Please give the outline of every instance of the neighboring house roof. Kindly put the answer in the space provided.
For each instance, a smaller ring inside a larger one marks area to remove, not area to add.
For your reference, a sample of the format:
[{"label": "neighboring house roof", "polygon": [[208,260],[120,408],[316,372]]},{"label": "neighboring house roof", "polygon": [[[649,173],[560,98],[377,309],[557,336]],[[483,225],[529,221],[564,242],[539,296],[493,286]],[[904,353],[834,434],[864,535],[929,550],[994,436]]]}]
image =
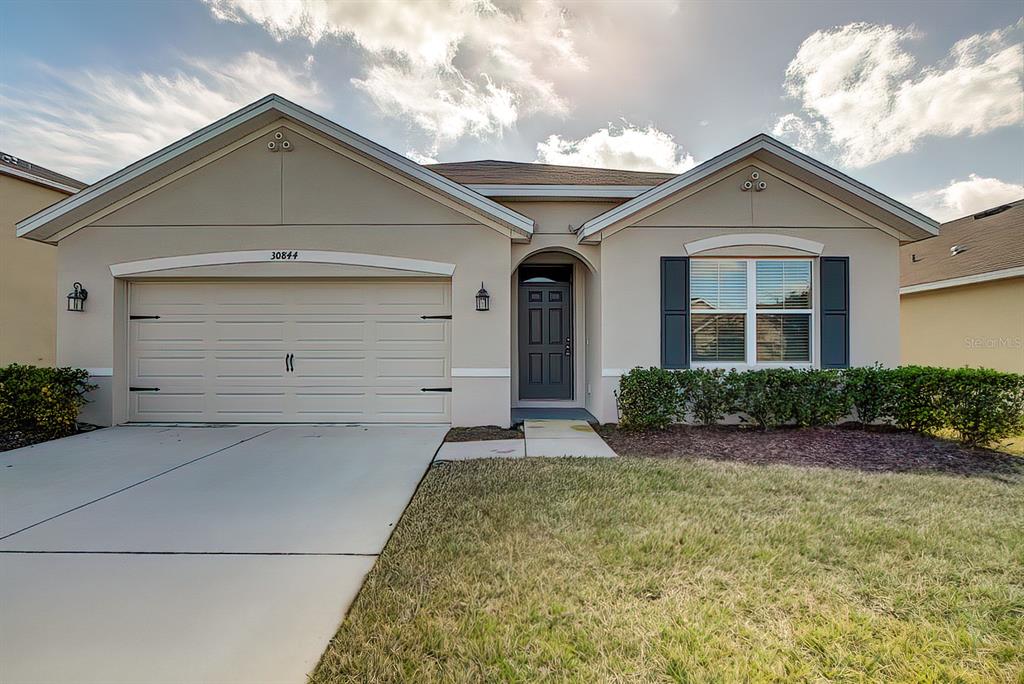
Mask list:
[{"label": "neighboring house roof", "polygon": [[759,134],[739,145],[591,219],[582,225],[578,232],[580,241],[597,239],[598,234],[609,227],[621,225],[648,207],[675,194],[713,174],[747,158],[760,160],[808,184],[819,187],[833,198],[859,210],[898,232],[902,240],[918,240],[938,234],[938,223],[922,214],[765,134]]},{"label": "neighboring house roof", "polygon": [[610,169],[492,160],[480,160],[448,163],[428,164],[428,168],[456,182],[467,185],[573,185],[600,186],[605,185],[650,187],[674,178],[676,174]]},{"label": "neighboring house roof", "polygon": [[914,292],[1024,275],[1024,198],[1014,202],[944,223],[938,236],[905,246],[901,250],[901,293],[908,294]]},{"label": "neighboring house roof", "polygon": [[14,155],[0,151],[0,174],[11,176],[41,186],[71,194],[85,188],[87,184],[65,175],[27,161]]},{"label": "neighboring house roof", "polygon": [[428,169],[276,94],[271,94],[154,153],[48,208],[17,223],[18,235],[45,241],[57,241],[77,228],[77,223],[108,206],[210,154],[224,145],[224,135],[231,132],[236,138],[254,132],[283,116],[306,126],[342,145],[389,167],[394,171],[421,185],[444,194],[486,222],[500,225],[513,233],[528,236],[533,232],[533,220]]}]

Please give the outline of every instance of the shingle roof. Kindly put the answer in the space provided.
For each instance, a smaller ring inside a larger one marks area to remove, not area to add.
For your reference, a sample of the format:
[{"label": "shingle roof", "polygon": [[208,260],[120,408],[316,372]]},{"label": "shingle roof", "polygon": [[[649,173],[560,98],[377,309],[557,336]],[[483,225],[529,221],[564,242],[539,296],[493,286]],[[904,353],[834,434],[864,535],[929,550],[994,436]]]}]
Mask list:
[{"label": "shingle roof", "polygon": [[484,184],[527,185],[617,185],[654,186],[675,177],[676,174],[582,167],[493,160],[480,160],[460,162],[429,164],[427,168],[456,182],[469,185]]},{"label": "shingle roof", "polygon": [[36,182],[51,187],[54,183],[79,190],[85,188],[87,184],[65,175],[27,161],[10,154],[0,151],[0,174],[6,169],[10,169],[17,173],[10,174],[31,182]]},{"label": "shingle roof", "polygon": [[1004,206],[944,223],[938,236],[906,245],[901,248],[901,287],[916,285],[982,274],[1017,267],[1024,267],[1024,198]]}]

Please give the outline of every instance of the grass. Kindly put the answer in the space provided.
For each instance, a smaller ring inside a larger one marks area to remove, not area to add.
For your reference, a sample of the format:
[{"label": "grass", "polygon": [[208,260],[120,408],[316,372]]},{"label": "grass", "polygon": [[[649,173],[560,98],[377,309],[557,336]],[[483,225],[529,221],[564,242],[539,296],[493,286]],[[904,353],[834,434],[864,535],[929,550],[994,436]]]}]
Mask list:
[{"label": "grass", "polygon": [[614,460],[524,460],[459,462],[432,467],[311,680],[315,682],[572,681],[576,682],[903,681],[1024,682],[1024,482],[936,475],[886,474],[700,461],[622,458]]}]

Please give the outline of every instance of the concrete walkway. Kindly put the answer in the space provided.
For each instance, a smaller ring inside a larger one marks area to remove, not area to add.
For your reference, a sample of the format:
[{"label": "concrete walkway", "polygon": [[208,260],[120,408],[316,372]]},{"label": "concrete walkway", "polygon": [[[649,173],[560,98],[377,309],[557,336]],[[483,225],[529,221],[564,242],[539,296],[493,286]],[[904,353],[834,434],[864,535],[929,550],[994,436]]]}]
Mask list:
[{"label": "concrete walkway", "polygon": [[551,420],[539,419],[524,421],[525,445],[526,457],[615,457],[616,453],[611,448],[593,429],[586,420]]},{"label": "concrete walkway", "polygon": [[495,458],[554,457],[613,457],[617,455],[592,428],[586,420],[539,419],[524,421],[524,439],[463,442],[448,442],[443,444],[437,455],[438,460],[465,460]]}]

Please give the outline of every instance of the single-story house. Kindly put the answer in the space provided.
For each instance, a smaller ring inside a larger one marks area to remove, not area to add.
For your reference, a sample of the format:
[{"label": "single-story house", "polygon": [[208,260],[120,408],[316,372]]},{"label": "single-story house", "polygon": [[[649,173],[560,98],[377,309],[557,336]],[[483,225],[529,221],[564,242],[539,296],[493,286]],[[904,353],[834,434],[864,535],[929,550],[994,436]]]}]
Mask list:
[{"label": "single-story house", "polygon": [[5,152],[0,152],[0,366],[12,363],[52,366],[55,360],[56,318],[52,310],[56,292],[56,247],[47,244],[17,239],[15,225],[17,220],[57,202],[85,187],[84,183]]},{"label": "single-story house", "polygon": [[[58,246],[58,363],[88,368],[99,387],[84,419],[103,424],[131,421],[408,422],[509,425],[512,407],[586,408],[601,421],[615,421],[618,377],[633,366],[830,367],[899,361],[899,246],[938,233],[936,222],[765,135],[758,135],[680,175],[483,161],[422,166],[278,96],[271,94],[18,223],[18,235]],[[66,301],[62,293],[78,281],[88,292],[87,301]]]},{"label": "single-story house", "polygon": [[1024,373],[1024,198],[943,224],[939,236],[905,246],[901,250],[901,277],[900,300],[902,359],[903,363],[951,367],[985,367],[1008,372]]}]

